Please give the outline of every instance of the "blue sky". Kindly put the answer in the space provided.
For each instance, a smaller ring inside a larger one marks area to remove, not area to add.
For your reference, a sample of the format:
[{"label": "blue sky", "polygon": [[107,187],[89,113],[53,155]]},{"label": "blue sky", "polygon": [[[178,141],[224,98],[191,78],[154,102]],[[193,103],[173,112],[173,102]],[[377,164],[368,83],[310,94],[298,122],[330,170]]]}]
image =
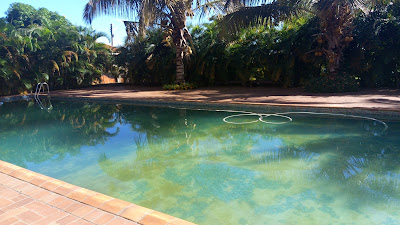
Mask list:
[{"label": "blue sky", "polygon": [[[55,11],[64,16],[75,25],[90,27],[91,26],[94,30],[104,32],[110,35],[110,24],[113,23],[113,29],[115,37],[114,40],[114,46],[117,46],[123,44],[125,36],[126,36],[125,27],[122,21],[125,20],[129,20],[129,18],[125,18],[112,16],[102,16],[95,19],[91,25],[85,23],[82,18],[83,9],[88,0],[21,0],[17,1],[13,0],[1,0],[0,9],[0,17],[4,17],[7,10],[11,3],[18,2],[31,5],[36,8],[46,8],[51,11]],[[100,38],[99,40],[100,42],[109,43],[106,38]]]},{"label": "blue sky", "polygon": [[[121,17],[113,16],[100,16],[94,19],[91,25],[85,23],[82,17],[83,11],[85,4],[90,0],[18,0],[20,1],[12,0],[1,0],[0,9],[0,17],[4,17],[7,10],[11,3],[18,2],[31,5],[37,9],[40,8],[46,8],[51,11],[55,11],[64,16],[75,25],[90,27],[97,31],[106,33],[110,36],[110,24],[113,23],[114,41],[114,46],[118,46],[123,44],[126,36],[125,27],[123,23],[124,20],[134,20],[134,18]],[[99,38],[98,41],[109,44],[108,38]],[[198,19],[194,19],[193,23],[199,23]],[[189,19],[188,23],[190,24],[192,22]],[[204,19],[201,21],[205,21],[208,19]]]}]

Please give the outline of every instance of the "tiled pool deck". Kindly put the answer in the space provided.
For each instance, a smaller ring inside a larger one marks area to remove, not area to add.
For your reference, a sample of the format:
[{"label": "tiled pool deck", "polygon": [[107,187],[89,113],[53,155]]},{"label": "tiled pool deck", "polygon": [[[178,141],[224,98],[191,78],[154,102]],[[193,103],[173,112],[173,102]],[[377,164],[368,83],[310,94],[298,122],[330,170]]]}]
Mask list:
[{"label": "tiled pool deck", "polygon": [[97,86],[83,89],[57,91],[51,92],[51,96],[58,97],[66,97],[90,99],[111,99],[121,101],[155,101],[207,103],[244,105],[273,106],[310,107],[327,108],[365,109],[370,110],[400,111],[400,90],[380,89],[375,89],[363,90],[358,92],[326,94],[324,93],[307,93],[298,88],[277,88],[257,87],[253,88],[239,87],[225,87],[205,88],[183,91],[165,91],[158,87],[151,88],[124,86]]},{"label": "tiled pool deck", "polygon": [[88,224],[131,225],[139,224],[148,225],[159,225],[163,224],[174,225],[190,225],[192,223],[146,208],[83,188],[52,178],[25,169],[0,160],[0,225],[18,225],[22,224],[37,225],[57,224],[80,225]]},{"label": "tiled pool deck", "polygon": [[[117,225],[122,224],[133,224],[156,225],[160,224],[181,225],[187,225],[192,223],[146,208],[51,178],[5,162],[0,161],[0,225],[7,224],[107,224]],[[298,89],[258,88],[225,87],[206,89],[200,89],[188,91],[164,91],[159,88],[143,88],[127,86],[99,86],[84,89],[57,91],[51,93],[52,98],[75,98],[87,100],[99,100],[121,102],[135,102],[144,103],[161,102],[165,105],[175,102],[211,104],[222,105],[227,104],[246,107],[251,106],[255,107],[282,106],[291,107],[297,110],[305,110],[311,107],[328,110],[338,110],[342,112],[348,110],[365,110],[389,113],[400,116],[400,90],[368,90],[354,93],[334,94],[315,94],[305,93]],[[21,96],[0,98],[0,102],[21,99]]]}]

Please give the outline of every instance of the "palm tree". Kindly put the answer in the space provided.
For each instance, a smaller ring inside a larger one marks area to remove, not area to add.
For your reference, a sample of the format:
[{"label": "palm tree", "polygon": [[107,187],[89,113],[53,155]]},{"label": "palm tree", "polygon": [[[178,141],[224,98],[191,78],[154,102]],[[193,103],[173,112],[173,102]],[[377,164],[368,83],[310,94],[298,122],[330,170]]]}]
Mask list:
[{"label": "palm tree", "polygon": [[[380,1],[364,0],[273,0],[242,0],[244,7],[239,8],[238,10],[225,16],[220,22],[220,26],[227,32],[234,32],[241,27],[259,24],[271,24],[275,26],[281,22],[288,19],[306,14],[311,14],[317,16],[320,22],[320,32],[314,35],[315,39],[318,43],[318,47],[315,51],[315,55],[325,55],[328,62],[328,71],[333,74],[337,73],[343,53],[344,48],[353,40],[352,33],[354,28],[353,21],[357,13],[367,13]],[[235,1],[229,0],[225,5],[235,4]],[[266,3],[268,4],[258,5],[261,3]]]},{"label": "palm tree", "polygon": [[186,26],[186,20],[188,16],[193,17],[195,12],[200,12],[199,16],[203,16],[210,12],[219,13],[223,11],[223,0],[201,0],[196,1],[192,0],[112,0],[89,0],[85,7],[83,17],[87,22],[91,23],[95,16],[104,14],[132,16],[137,15],[138,22],[133,23],[137,32],[140,37],[144,37],[146,29],[154,27],[161,27],[165,32],[166,40],[172,41],[176,50],[176,83],[185,83],[184,72],[184,64],[183,59],[185,55],[189,55],[192,51],[190,47],[191,39],[190,33]]}]

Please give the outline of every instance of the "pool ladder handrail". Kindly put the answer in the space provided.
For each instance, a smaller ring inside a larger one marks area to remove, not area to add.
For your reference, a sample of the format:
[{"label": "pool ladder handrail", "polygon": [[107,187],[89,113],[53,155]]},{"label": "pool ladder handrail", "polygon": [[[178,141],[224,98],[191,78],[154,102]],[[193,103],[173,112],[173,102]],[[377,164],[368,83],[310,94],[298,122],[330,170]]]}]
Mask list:
[{"label": "pool ladder handrail", "polygon": [[47,88],[47,94],[49,94],[49,86],[46,82],[42,82],[37,84],[35,93],[34,97],[36,101],[42,110],[43,109],[50,110],[52,109],[52,105],[49,99],[49,107],[45,107],[40,99],[40,94],[43,89],[43,93],[45,93],[45,89],[44,86],[48,87]]}]

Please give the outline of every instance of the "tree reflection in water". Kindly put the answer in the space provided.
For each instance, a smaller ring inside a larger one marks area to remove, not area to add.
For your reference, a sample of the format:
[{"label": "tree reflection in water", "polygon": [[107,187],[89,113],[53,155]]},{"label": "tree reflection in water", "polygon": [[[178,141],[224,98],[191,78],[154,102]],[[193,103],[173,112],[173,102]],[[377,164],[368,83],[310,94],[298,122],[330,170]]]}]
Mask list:
[{"label": "tree reflection in water", "polygon": [[[400,209],[400,144],[398,133],[392,132],[400,129],[400,122],[389,123],[389,131],[379,136],[382,125],[372,121],[333,117],[293,115],[293,122],[281,125],[271,125],[259,123],[238,125],[224,123],[221,119],[233,113],[123,105],[56,101],[50,113],[40,110],[30,102],[6,103],[0,107],[0,155],[2,159],[22,166],[30,162],[39,163],[51,160],[62,160],[67,154],[80,158],[82,146],[102,146],[114,139],[125,143],[126,149],[113,148],[99,151],[92,168],[92,173],[102,180],[101,184],[80,177],[86,172],[79,165],[69,177],[79,185],[82,181],[104,193],[200,223],[215,223],[251,224],[267,221],[274,223],[289,223],[299,219],[306,223],[323,223],[327,218],[334,223],[342,223],[356,214],[361,218],[356,222],[368,222],[365,206],[386,212],[389,220],[400,221],[395,212]],[[215,216],[231,213],[229,218]],[[102,183],[113,187],[103,187]]]},{"label": "tree reflection in water", "polygon": [[111,133],[106,130],[113,127],[119,122],[117,114],[118,110],[115,105],[103,105],[92,103],[70,102],[55,102],[52,111],[41,110],[33,101],[21,101],[19,102],[9,102],[4,104],[0,109],[0,134],[1,142],[0,149],[1,159],[24,167],[26,162],[40,163],[56,157],[58,159],[64,158],[66,154],[75,155],[79,154],[81,146],[92,146],[105,143],[110,138],[117,135],[119,131]]}]

